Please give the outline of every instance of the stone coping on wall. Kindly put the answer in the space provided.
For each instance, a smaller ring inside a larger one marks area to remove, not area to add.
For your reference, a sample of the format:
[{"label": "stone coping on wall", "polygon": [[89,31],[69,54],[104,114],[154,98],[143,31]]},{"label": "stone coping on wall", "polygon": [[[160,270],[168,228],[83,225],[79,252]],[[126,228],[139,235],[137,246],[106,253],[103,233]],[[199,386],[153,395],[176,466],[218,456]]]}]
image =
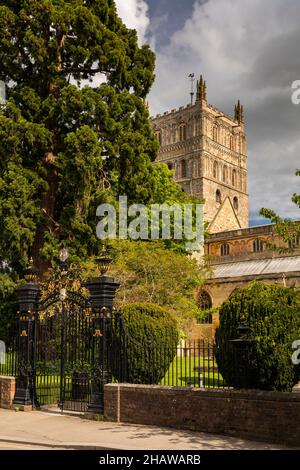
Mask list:
[{"label": "stone coping on wall", "polygon": [[105,388],[120,389],[135,389],[139,390],[146,389],[150,392],[153,391],[176,391],[189,392],[201,394],[204,399],[205,396],[209,397],[222,398],[226,397],[231,398],[245,398],[248,400],[256,400],[258,399],[268,401],[291,401],[300,402],[300,393],[280,392],[273,391],[255,390],[218,389],[211,389],[203,388],[166,386],[154,385],[140,385],[123,383],[121,384],[116,383],[106,384]]}]

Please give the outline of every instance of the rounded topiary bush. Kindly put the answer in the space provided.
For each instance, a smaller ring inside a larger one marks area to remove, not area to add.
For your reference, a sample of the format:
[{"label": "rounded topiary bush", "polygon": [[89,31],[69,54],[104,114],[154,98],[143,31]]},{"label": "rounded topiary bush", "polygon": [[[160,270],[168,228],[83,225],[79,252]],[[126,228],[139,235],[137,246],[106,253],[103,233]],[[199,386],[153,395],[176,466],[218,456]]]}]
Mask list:
[{"label": "rounded topiary bush", "polygon": [[163,308],[158,305],[149,303],[138,303],[123,305],[120,311],[115,312],[113,320],[113,330],[114,346],[113,375],[117,380],[130,383],[145,384],[157,384],[162,380],[175,356],[179,339],[179,333],[177,321],[167,309]]},{"label": "rounded topiary bush", "polygon": [[[300,297],[299,290],[276,285],[269,285],[259,282],[253,282],[245,288],[234,291],[227,301],[220,307],[220,325],[216,333],[216,358],[219,369],[227,385],[237,388],[243,388],[284,391],[290,391],[300,379],[300,366],[293,365],[292,358],[292,345],[294,341],[300,339]],[[251,340],[246,347],[238,343],[234,345],[230,340],[239,338],[240,333],[238,329],[243,322],[249,329],[246,336]]]}]

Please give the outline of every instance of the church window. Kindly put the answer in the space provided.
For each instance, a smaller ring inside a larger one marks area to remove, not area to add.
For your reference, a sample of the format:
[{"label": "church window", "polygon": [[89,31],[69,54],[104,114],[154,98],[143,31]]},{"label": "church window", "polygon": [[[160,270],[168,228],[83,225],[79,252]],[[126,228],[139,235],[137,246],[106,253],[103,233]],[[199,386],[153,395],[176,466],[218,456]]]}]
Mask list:
[{"label": "church window", "polygon": [[186,127],[186,125],[181,125],[179,129],[180,139],[180,141],[185,141],[187,136]]},{"label": "church window", "polygon": [[193,175],[194,177],[198,177],[199,175],[199,171],[198,173],[199,168],[198,163],[196,160],[193,163]]},{"label": "church window", "polygon": [[213,140],[216,142],[218,142],[218,128],[219,127],[215,126],[213,128]]},{"label": "church window", "polygon": [[226,165],[224,165],[223,170],[223,174],[222,176],[223,182],[227,183],[228,177],[228,169]]},{"label": "church window", "polygon": [[256,239],[255,241],[254,239],[253,245],[253,249],[254,253],[256,253],[263,252],[264,250],[264,245],[262,240],[260,239]]},{"label": "church window", "polygon": [[156,133],[156,136],[158,141],[161,146],[162,144],[162,135],[161,131],[160,131]]},{"label": "church window", "polygon": [[232,186],[236,186],[237,182],[237,173],[235,169],[233,169],[232,174]]},{"label": "church window", "polygon": [[181,169],[181,178],[186,178],[187,176],[187,165],[185,160],[182,160],[180,165]]},{"label": "church window", "polygon": [[220,190],[217,190],[216,193],[216,202],[220,204],[221,204],[222,201],[221,194]]},{"label": "church window", "polygon": [[209,294],[205,291],[201,291],[199,298],[199,302],[198,304],[200,309],[203,310],[208,310],[212,308],[212,300]]},{"label": "church window", "polygon": [[213,177],[216,179],[218,179],[218,163],[216,162],[214,162],[213,171]]},{"label": "church window", "polygon": [[230,248],[228,243],[225,243],[221,245],[221,255],[222,257],[227,256],[230,254]]},{"label": "church window", "polygon": [[204,314],[199,317],[198,318],[197,322],[200,324],[212,324],[212,314],[208,312],[206,312],[212,308],[212,301],[211,297],[206,291],[202,291],[200,294],[198,304],[199,308],[203,311]]},{"label": "church window", "polygon": [[238,198],[236,197],[234,197],[233,202],[233,206],[236,211],[238,210],[239,206]]}]

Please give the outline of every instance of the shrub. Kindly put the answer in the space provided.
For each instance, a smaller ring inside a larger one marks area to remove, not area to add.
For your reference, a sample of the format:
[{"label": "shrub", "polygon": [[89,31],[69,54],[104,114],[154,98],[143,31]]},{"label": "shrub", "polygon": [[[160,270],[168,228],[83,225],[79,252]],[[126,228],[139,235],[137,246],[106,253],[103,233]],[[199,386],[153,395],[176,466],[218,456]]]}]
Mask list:
[{"label": "shrub", "polygon": [[176,351],[179,340],[179,334],[177,322],[168,310],[155,304],[145,303],[130,304],[123,305],[121,310],[116,312],[113,319],[115,358],[113,369],[113,375],[120,381],[131,383],[146,384],[156,384],[160,382],[165,375],[176,354]]},{"label": "shrub", "polygon": [[[226,302],[220,308],[220,326],[216,333],[216,358],[220,372],[228,385],[238,388],[243,388],[284,391],[290,391],[300,378],[300,366],[295,366],[292,362],[292,344],[294,340],[300,339],[300,296],[298,290],[277,285],[268,285],[258,282],[254,282],[245,288],[234,292]],[[241,323],[245,323],[249,327],[248,336],[251,341],[247,348],[238,348],[228,341],[239,338],[238,328]]]}]

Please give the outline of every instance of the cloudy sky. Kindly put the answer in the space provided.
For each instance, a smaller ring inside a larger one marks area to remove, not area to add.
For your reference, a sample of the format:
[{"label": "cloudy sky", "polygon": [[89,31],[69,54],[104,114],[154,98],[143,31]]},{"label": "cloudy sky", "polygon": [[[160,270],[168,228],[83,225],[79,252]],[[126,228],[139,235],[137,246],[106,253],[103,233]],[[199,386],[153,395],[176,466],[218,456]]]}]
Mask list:
[{"label": "cloudy sky", "polygon": [[244,103],[246,114],[246,126],[248,138],[250,214],[252,224],[259,223],[258,212],[261,207],[274,208],[281,216],[299,218],[299,210],[290,201],[291,193],[300,192],[300,178],[294,176],[295,169],[300,168],[300,106],[293,105],[291,99],[291,83],[300,79],[300,0],[117,0],[120,15],[128,26],[138,30],[140,41],[150,43],[157,55],[156,81],[150,96],[151,114],[160,113],[189,103],[189,86],[188,75],[192,72],[199,76],[202,72],[208,83],[208,102],[232,115],[234,105],[238,98]]}]

